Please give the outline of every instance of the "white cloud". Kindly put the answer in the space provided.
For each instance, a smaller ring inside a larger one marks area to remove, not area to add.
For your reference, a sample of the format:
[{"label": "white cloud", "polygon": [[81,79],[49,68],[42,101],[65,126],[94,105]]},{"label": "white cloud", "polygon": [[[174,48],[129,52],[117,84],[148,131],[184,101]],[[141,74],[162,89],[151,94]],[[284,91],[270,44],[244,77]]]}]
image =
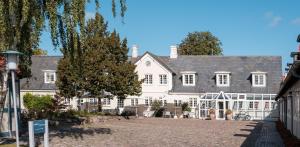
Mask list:
[{"label": "white cloud", "polygon": [[300,25],[300,17],[296,18],[291,21],[291,24],[298,25]]},{"label": "white cloud", "polygon": [[281,22],[283,18],[282,17],[278,15],[274,15],[273,12],[266,12],[265,15],[266,20],[267,18],[268,24],[270,27],[274,27],[278,26],[280,22]]}]

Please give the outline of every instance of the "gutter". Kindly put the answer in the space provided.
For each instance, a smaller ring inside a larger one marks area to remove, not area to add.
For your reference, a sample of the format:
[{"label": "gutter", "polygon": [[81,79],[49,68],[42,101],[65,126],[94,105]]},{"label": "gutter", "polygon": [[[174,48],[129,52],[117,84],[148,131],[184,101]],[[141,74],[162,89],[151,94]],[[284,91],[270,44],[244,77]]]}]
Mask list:
[{"label": "gutter", "polygon": [[294,83],[296,83],[300,78],[300,60],[297,60],[296,62],[295,60],[291,67],[284,81],[282,82],[281,87],[275,98],[276,101],[286,93],[290,87],[294,85]]}]

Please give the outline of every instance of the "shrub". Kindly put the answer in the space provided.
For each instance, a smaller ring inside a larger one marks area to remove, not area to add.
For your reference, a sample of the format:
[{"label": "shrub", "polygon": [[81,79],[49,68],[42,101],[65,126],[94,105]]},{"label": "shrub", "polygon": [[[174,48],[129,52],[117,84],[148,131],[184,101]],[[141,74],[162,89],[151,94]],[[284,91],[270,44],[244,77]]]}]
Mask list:
[{"label": "shrub", "polygon": [[190,112],[191,110],[191,108],[189,107],[187,102],[185,102],[181,105],[182,111],[186,111]]},{"label": "shrub", "polygon": [[24,102],[24,106],[28,109],[29,114],[29,118],[30,117],[34,119],[39,118],[43,118],[47,117],[48,112],[52,112],[53,108],[53,100],[51,96],[49,95],[43,96],[39,96],[33,95],[29,93],[26,93],[23,98]]},{"label": "shrub", "polygon": [[162,101],[156,100],[154,100],[151,106],[151,110],[154,111],[154,116],[157,117],[162,117],[163,115],[164,108],[162,108]]},{"label": "shrub", "polygon": [[232,110],[231,109],[227,109],[225,113],[227,115],[228,115],[232,114]]},{"label": "shrub", "polygon": [[129,116],[135,116],[136,115],[135,111],[128,109],[124,109],[122,113],[121,112],[121,116],[125,117],[125,118],[129,119]]},{"label": "shrub", "polygon": [[209,109],[209,114],[215,114],[215,109]]}]

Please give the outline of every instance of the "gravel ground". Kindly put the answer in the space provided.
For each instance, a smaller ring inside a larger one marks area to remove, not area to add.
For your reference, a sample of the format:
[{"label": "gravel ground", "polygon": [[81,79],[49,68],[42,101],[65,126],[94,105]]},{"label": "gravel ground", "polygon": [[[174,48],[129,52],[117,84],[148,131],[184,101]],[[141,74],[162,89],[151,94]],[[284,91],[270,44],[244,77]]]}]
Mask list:
[{"label": "gravel ground", "polygon": [[255,138],[251,137],[250,133],[258,127],[260,123],[253,121],[225,121],[207,120],[185,119],[152,118],[138,118],[140,119],[123,120],[112,120],[96,124],[81,126],[77,126],[70,128],[67,127],[61,128],[57,131],[50,134],[50,146],[57,147],[102,147],[106,146],[113,147],[137,147],[144,146],[158,147],[190,146],[213,147],[221,146],[224,147],[228,147],[247,146],[246,138],[252,138],[248,141],[255,142]]}]

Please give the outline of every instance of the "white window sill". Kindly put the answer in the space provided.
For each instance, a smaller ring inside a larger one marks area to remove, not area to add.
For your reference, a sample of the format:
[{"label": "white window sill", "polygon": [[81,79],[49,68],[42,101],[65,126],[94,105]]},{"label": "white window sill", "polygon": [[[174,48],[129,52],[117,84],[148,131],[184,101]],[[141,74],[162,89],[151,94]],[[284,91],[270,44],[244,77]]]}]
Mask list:
[{"label": "white window sill", "polygon": [[217,85],[217,87],[230,87],[230,85]]},{"label": "white window sill", "polygon": [[183,84],[183,86],[195,86],[195,84]]}]

